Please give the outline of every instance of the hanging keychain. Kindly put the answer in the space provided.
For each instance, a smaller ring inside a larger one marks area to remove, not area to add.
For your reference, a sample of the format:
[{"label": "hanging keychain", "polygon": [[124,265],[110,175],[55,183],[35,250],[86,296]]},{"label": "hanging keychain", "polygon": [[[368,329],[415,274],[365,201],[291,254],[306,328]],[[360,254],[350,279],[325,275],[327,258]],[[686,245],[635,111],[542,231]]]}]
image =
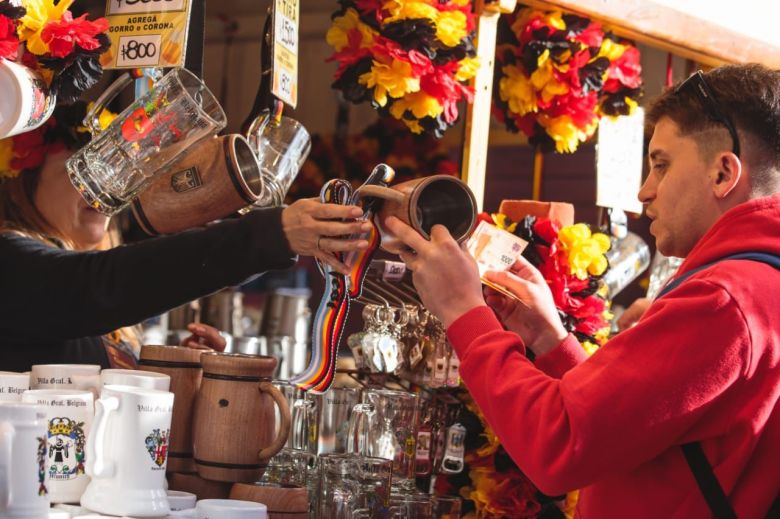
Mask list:
[{"label": "hanging keychain", "polygon": [[459,359],[455,351],[448,344],[450,353],[448,363],[447,377],[446,382],[446,386],[451,387],[458,387],[460,383],[459,369],[460,363]]},{"label": "hanging keychain", "polygon": [[451,474],[455,474],[459,473],[463,470],[464,466],[466,428],[458,422],[448,428],[447,435],[446,445],[441,468],[441,473]]}]

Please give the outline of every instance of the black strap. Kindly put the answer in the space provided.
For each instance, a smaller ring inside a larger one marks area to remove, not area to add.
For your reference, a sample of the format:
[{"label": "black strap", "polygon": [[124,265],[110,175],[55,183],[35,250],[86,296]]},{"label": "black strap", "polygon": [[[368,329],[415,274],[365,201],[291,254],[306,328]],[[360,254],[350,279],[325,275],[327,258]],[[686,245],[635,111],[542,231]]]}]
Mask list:
[{"label": "black strap", "polygon": [[189,26],[187,38],[186,50],[184,67],[199,78],[203,78],[204,61],[203,61],[205,38],[205,30],[206,0],[191,0]]},{"label": "black strap", "polygon": [[728,499],[715,475],[711,466],[707,459],[699,442],[693,442],[682,445],[682,450],[700,489],[709,507],[713,513],[713,519],[737,519],[736,515],[728,500]]},{"label": "black strap", "polygon": [[[711,465],[707,459],[699,442],[693,442],[682,445],[683,453],[703,496],[713,514],[713,519],[738,519],[732,507],[715,474]],[[780,270],[780,256],[763,252],[745,252],[724,257],[688,271],[673,280],[664,287],[659,294],[658,298],[662,297],[678,286],[692,275],[721,261],[742,259],[762,262]],[[766,518],[780,517],[780,494],[775,500]]]}]

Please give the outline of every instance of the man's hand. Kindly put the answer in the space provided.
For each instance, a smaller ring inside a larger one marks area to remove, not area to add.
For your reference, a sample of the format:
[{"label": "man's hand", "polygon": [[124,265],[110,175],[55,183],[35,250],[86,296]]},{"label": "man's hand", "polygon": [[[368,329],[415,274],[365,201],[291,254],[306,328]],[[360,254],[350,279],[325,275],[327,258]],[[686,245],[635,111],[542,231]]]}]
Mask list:
[{"label": "man's hand", "polygon": [[553,300],[552,294],[541,273],[521,256],[507,272],[487,272],[485,276],[487,280],[505,288],[521,300],[519,302],[489,289],[486,298],[488,304],[496,313],[508,329],[520,335],[528,348],[538,355],[548,352],[555,348],[568,334],[562,324]]},{"label": "man's hand", "polygon": [[212,349],[218,351],[224,351],[226,344],[225,338],[221,336],[218,330],[212,326],[199,323],[191,323],[186,326],[191,333],[191,335],[182,340],[180,344],[182,346],[197,349]]},{"label": "man's hand", "polygon": [[470,255],[459,246],[444,226],[437,225],[432,228],[430,242],[412,228],[395,217],[390,217],[385,222],[386,227],[412,251],[400,253],[401,258],[412,272],[414,284],[425,307],[441,321],[445,328],[471,309],[485,304],[482,294],[481,283],[476,263]]},{"label": "man's hand", "polygon": [[360,207],[321,203],[316,199],[303,199],[295,202],[283,210],[281,216],[283,229],[291,249],[297,254],[307,256],[314,256],[343,274],[349,274],[349,268],[335,257],[334,252],[347,252],[368,248],[367,240],[352,240],[344,238],[351,235],[370,231],[372,223],[354,221],[364,213]]},{"label": "man's hand", "polygon": [[620,316],[617,322],[619,331],[623,331],[635,325],[640,319],[651,305],[652,300],[647,298],[637,298]]}]

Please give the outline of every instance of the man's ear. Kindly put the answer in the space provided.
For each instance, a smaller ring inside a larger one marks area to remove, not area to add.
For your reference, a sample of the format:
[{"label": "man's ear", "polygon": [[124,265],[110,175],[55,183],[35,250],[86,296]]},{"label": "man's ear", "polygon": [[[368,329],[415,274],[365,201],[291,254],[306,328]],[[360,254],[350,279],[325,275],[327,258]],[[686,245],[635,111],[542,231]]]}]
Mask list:
[{"label": "man's ear", "polygon": [[733,153],[729,152],[724,152],[717,155],[715,167],[715,173],[713,179],[712,187],[714,195],[719,199],[725,199],[738,185],[743,173],[741,160]]}]

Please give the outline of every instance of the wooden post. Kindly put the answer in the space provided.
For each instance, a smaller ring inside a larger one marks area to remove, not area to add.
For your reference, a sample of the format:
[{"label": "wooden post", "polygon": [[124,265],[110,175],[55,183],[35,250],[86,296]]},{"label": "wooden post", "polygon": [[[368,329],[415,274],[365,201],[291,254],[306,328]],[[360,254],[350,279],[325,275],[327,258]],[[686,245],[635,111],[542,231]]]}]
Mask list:
[{"label": "wooden post", "polygon": [[513,12],[517,4],[517,0],[498,0],[491,2],[484,0],[477,0],[478,23],[476,47],[481,66],[472,82],[475,92],[474,102],[467,108],[466,130],[462,166],[462,177],[474,193],[477,203],[478,211],[482,211],[485,192],[486,168],[486,159],[488,146],[496,41],[498,20],[501,13]]}]

